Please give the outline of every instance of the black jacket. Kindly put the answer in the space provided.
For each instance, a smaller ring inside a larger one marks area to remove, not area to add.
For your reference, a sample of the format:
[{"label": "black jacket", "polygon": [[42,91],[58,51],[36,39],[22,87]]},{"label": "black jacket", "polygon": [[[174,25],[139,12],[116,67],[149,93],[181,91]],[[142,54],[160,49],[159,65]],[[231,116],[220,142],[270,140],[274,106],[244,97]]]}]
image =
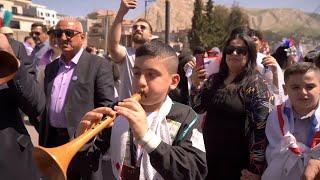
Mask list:
[{"label": "black jacket", "polygon": [[28,73],[33,75],[34,79],[35,78],[35,74],[36,70],[32,59],[29,55],[28,57],[24,44],[20,42],[11,38],[8,38],[9,43],[11,46],[16,57],[19,59],[23,62]]},{"label": "black jacket", "polygon": [[[76,130],[84,114],[97,107],[110,106],[114,103],[114,83],[112,73],[112,68],[110,62],[98,56],[90,54],[85,51],[84,50],[76,66],[72,76],[78,78],[72,78],[69,85],[66,96],[64,107],[64,111],[68,126],[67,129],[69,134],[70,140],[73,139]],[[56,59],[45,67],[44,89],[46,96],[46,110],[40,123],[39,142],[40,145],[46,147],[52,147],[49,141],[50,129],[49,122],[50,124],[49,113],[50,109],[51,93],[54,81],[57,75],[59,68],[59,59]],[[87,176],[92,178],[89,179],[101,179],[100,165],[101,161],[100,154],[98,156],[85,152],[80,155],[78,154],[79,158],[75,158],[78,164],[82,175],[80,176],[84,178]]]},{"label": "black jacket", "polygon": [[[194,130],[199,129],[199,122],[197,114],[188,106],[184,105],[175,101],[169,113],[165,118],[181,123],[180,127],[175,137],[172,145],[161,142],[155,150],[149,153],[150,159],[151,164],[156,171],[165,179],[176,180],[198,180],[205,179],[207,173],[206,156],[204,152],[197,148],[192,145],[191,138],[193,135]],[[109,148],[110,144],[111,128],[108,128],[99,135],[94,144],[94,150],[104,152]]]},{"label": "black jacket", "polygon": [[44,93],[39,90],[39,86],[30,74],[28,74],[23,63],[21,65],[14,79],[5,84],[0,85],[0,139],[1,143],[0,150],[0,179],[12,179],[17,180],[28,179],[32,180],[39,179],[38,174],[31,156],[33,146],[29,135],[25,127],[19,111],[19,108],[30,117],[36,119],[44,109],[45,105],[45,100]]}]

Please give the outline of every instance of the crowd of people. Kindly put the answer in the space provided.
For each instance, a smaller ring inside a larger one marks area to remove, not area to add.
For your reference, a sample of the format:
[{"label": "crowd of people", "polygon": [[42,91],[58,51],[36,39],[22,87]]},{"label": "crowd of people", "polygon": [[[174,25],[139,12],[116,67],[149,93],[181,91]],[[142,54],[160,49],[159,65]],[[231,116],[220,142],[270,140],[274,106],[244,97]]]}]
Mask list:
[{"label": "crowd of people", "polygon": [[[0,56],[8,61],[17,60],[19,67],[13,78],[0,85],[0,112],[2,123],[0,131],[0,138],[3,143],[0,149],[0,179],[45,179],[50,178],[38,170],[32,157],[33,146],[29,135],[23,123],[23,116],[27,116],[39,134],[39,145],[50,148],[65,144],[89,130],[106,116],[117,116],[111,127],[105,129],[83,147],[72,160],[67,171],[67,179],[120,179],[125,180],[148,179],[152,180],[171,179],[205,179],[212,180],[219,179],[264,180],[303,179],[308,180],[320,178],[320,112],[319,108],[320,88],[320,48],[307,53],[304,59],[297,57],[297,50],[292,39],[285,39],[273,53],[260,31],[244,26],[235,28],[230,34],[221,51],[216,47],[206,49],[200,46],[194,49],[193,54],[188,51],[177,52],[171,47],[160,40],[154,38],[151,24],[144,18],[137,19],[132,27],[133,47],[126,47],[120,44],[123,20],[129,11],[137,6],[137,0],[121,0],[120,7],[108,35],[108,54],[98,56],[96,48],[86,45],[86,35],[80,22],[74,18],[65,18],[60,20],[55,27],[49,28],[37,22],[31,26],[30,36],[26,36],[23,43],[15,40],[11,29],[6,27],[0,28]],[[140,100],[131,97],[137,93],[141,96]],[[108,162],[108,174],[103,160]],[[5,73],[0,72],[0,80]]]}]

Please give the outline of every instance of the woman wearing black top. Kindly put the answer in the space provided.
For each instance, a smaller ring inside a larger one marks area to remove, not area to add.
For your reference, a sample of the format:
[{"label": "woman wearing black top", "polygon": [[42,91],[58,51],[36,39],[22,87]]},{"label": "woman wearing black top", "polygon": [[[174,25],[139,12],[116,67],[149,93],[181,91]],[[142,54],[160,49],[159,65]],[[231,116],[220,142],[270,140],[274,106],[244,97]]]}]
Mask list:
[{"label": "woman wearing black top", "polygon": [[197,113],[207,112],[204,124],[203,133],[205,142],[209,176],[206,178],[212,180],[219,179],[259,179],[265,167],[265,149],[267,143],[265,133],[266,120],[270,109],[269,103],[270,95],[266,86],[256,70],[256,60],[257,52],[254,44],[248,36],[238,34],[228,39],[224,49],[219,72],[210,76],[201,88],[199,92],[195,91],[196,96],[193,98],[194,102],[193,107]]}]

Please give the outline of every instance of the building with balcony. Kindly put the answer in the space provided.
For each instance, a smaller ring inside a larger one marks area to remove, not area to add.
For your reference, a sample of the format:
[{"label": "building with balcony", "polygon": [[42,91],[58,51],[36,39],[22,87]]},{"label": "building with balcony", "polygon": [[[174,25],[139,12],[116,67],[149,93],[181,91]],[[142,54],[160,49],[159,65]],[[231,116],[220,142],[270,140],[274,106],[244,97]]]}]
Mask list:
[{"label": "building with balcony", "polygon": [[[87,27],[88,33],[88,46],[94,46],[99,49],[104,49],[106,53],[107,41],[107,36],[116,16],[116,12],[115,11],[107,10],[98,10],[87,15],[86,24],[82,23],[84,28]],[[125,45],[126,46],[132,46],[131,35],[133,21],[129,20],[124,20],[122,26],[123,24],[122,31],[121,44]]]},{"label": "building with balcony", "polygon": [[42,23],[51,26],[55,25],[58,21],[57,16],[55,11],[48,9],[44,6],[35,4],[30,0],[0,0],[0,9],[11,11],[13,15],[11,20],[10,23],[10,27],[13,29],[15,38],[20,41],[23,41],[24,37],[28,35],[30,31],[32,23]]},{"label": "building with balcony", "polygon": [[46,6],[39,5],[35,4],[30,4],[23,9],[25,15],[28,16],[32,16],[36,17],[41,18],[44,20],[44,24],[48,26],[49,27],[55,26],[57,24],[58,20],[57,16],[57,12],[53,10],[47,9]]}]

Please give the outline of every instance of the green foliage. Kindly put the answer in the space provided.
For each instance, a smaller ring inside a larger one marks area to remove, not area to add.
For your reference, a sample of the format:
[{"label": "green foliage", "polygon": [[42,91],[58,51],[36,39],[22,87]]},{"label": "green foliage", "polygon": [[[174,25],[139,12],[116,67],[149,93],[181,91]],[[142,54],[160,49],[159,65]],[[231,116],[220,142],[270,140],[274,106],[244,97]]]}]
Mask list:
[{"label": "green foliage", "polygon": [[231,8],[231,11],[228,22],[228,31],[230,32],[235,28],[241,26],[248,26],[249,24],[249,18],[247,14],[243,13],[239,6],[236,5]]},{"label": "green foliage", "polygon": [[212,31],[207,33],[210,38],[208,42],[206,47],[209,49],[210,49],[213,47],[219,47],[220,49],[222,48],[227,37],[229,33],[227,30],[228,28],[227,24],[229,16],[229,11],[227,7],[220,5],[216,5],[218,6],[214,6],[213,14],[213,18],[211,23],[211,27]]},{"label": "green foliage", "polygon": [[224,42],[228,36],[230,31],[234,28],[243,25],[247,25],[249,21],[248,20],[248,16],[244,13],[241,10],[238,6],[233,6],[230,13],[226,6],[218,5],[214,5],[214,2],[212,0],[208,0],[204,8],[201,0],[195,0],[194,5],[194,14],[192,18],[192,27],[189,33],[190,48],[193,49],[198,46],[202,46],[207,49],[211,49],[212,47],[216,47],[223,48]]},{"label": "green foliage", "polygon": [[195,0],[194,5],[193,15],[192,20],[192,25],[189,35],[190,48],[193,49],[198,46],[202,45],[203,41],[203,33],[202,29],[204,21],[204,17],[202,13],[203,11],[203,5],[202,0]]}]

